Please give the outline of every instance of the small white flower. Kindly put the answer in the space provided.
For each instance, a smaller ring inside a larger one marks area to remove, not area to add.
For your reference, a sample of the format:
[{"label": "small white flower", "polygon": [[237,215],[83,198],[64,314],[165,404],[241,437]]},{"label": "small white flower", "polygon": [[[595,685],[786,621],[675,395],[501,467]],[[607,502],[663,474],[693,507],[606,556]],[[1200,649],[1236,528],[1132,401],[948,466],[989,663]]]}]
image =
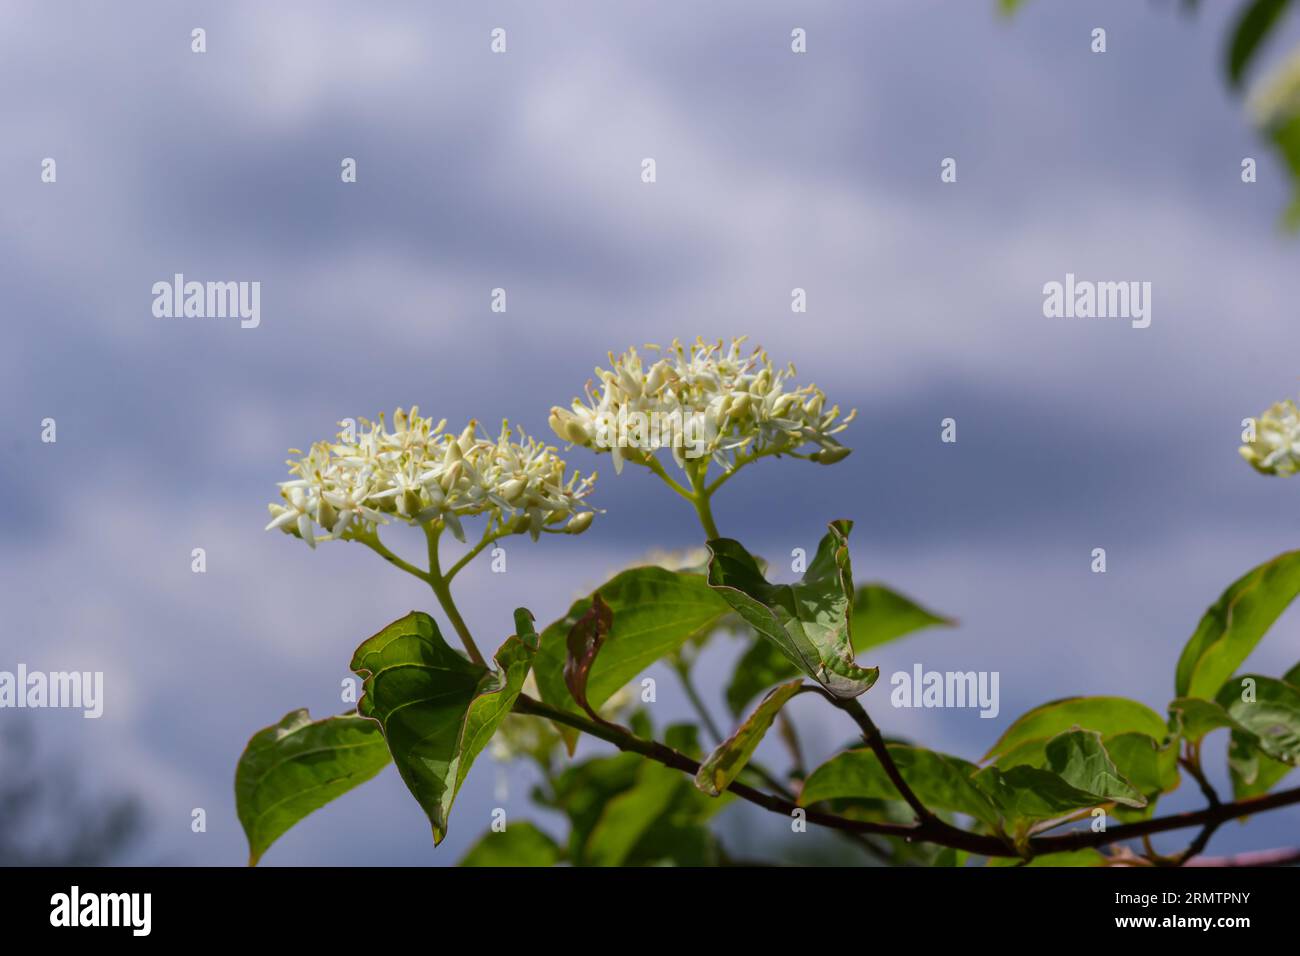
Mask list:
[{"label": "small white flower", "polygon": [[1290,476],[1300,470],[1300,413],[1293,401],[1288,399],[1272,406],[1260,416],[1257,424],[1255,442],[1240,447],[1239,451],[1243,458],[1260,472],[1273,475]]},{"label": "small white flower", "polygon": [[764,350],[742,353],[743,339],[734,339],[729,346],[698,340],[688,348],[675,340],[667,350],[648,345],[645,350],[663,355],[648,365],[634,347],[617,357],[611,355],[612,370],[595,369],[599,384],[588,383],[583,398],[574,399],[569,409],[553,407],[548,424],[561,440],[611,454],[618,472],[624,460],[643,461],[661,449],[669,448],[678,466],[685,468],[687,460],[708,456],[729,472],[744,455],[797,453],[812,448],[805,456],[826,465],[842,459],[850,452],[834,438],[856,416],[854,411],[841,419],[838,405],[825,409],[825,394],[813,385],[793,387],[794,367],[776,370]]},{"label": "small white flower", "polygon": [[458,436],[444,432],[445,420],[435,423],[412,409],[395,411],[392,431],[386,428],[383,415],[375,424],[363,419],[353,441],[342,431],[335,442],[316,442],[303,457],[288,462],[293,478],[280,484],[282,502],[270,506],[272,518],[266,530],[279,529],[302,538],[314,548],[317,541],[366,537],[393,518],[416,525],[439,520],[463,541],[461,518],[484,515],[503,528],[513,521],[515,531],[529,530],[536,538],[544,529],[576,533],[590,524],[593,512],[583,505],[596,477],[571,474],[554,450],[519,432],[519,442],[505,423],[496,441],[483,436],[473,421]]}]

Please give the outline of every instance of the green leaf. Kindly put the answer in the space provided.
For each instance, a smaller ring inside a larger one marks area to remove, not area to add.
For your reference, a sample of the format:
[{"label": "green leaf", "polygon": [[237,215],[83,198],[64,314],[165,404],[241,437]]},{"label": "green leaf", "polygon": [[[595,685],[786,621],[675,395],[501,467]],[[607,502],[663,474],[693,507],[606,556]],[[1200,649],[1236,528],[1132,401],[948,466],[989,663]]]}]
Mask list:
[{"label": "green leaf", "polygon": [[358,647],[350,668],[365,679],[358,713],[378,720],[402,778],[431,821],[435,845],[444,839],[453,801],[472,764],[516,701],[539,644],[527,611],[520,609],[515,616],[520,634],[508,638],[495,655],[496,671],[474,664],[446,644],[431,616],[415,611],[385,628]]},{"label": "green leaf", "polygon": [[1292,230],[1300,229],[1300,51],[1292,51],[1287,60],[1270,74],[1252,97],[1252,110],[1256,124],[1277,150],[1292,180],[1293,190],[1292,202],[1283,215],[1283,225]]},{"label": "green leaf", "polygon": [[1109,862],[1105,855],[1098,850],[1089,848],[1081,850],[1052,853],[1036,856],[1026,863],[1014,857],[992,857],[987,860],[987,867],[1015,867],[1022,866],[1034,868],[1049,867],[1094,867],[1107,866]]},{"label": "green leaf", "polygon": [[[695,788],[690,778],[677,772],[675,791],[665,810],[647,827],[624,861],[625,865],[658,865],[701,866],[716,865],[719,858],[719,845],[706,823],[734,798],[730,793],[724,793],[718,798],[710,798]],[[664,740],[668,745],[683,753],[695,753],[699,750],[693,739],[697,730],[691,725],[676,725],[665,730]]]},{"label": "green leaf", "polygon": [[976,785],[988,796],[1011,829],[1023,829],[1026,823],[1064,816],[1078,810],[1095,806],[1099,801],[1092,795],[1072,787],[1055,774],[1047,770],[1027,765],[1020,765],[1005,771],[996,766],[989,766],[979,771],[973,778]]},{"label": "green leaf", "polygon": [[727,705],[733,717],[740,715],[752,699],[765,690],[800,673],[798,667],[792,663],[778,645],[764,638],[756,637],[736,664],[725,694]]},{"label": "green leaf", "polygon": [[841,520],[832,522],[799,585],[773,585],[764,578],[756,560],[736,541],[724,538],[708,542],[711,553],[708,582],[759,634],[776,644],[799,669],[841,700],[855,698],[870,688],[878,676],[877,668],[862,668],[855,663],[851,632],[851,617],[853,594],[847,539],[853,522]]},{"label": "green leaf", "polygon": [[[1147,806],[1137,809],[1117,809],[1115,814],[1127,820],[1151,817],[1158,796],[1176,789],[1180,783],[1178,768],[1178,748],[1172,743],[1162,745],[1145,733],[1128,731],[1102,737],[1102,743],[1120,775],[1129,782],[1147,798]],[[1022,742],[997,758],[996,765],[1003,772],[1019,765],[1048,770],[1047,739],[1038,738]]]},{"label": "green leaf", "polygon": [[[597,757],[569,766],[554,779],[551,790],[539,789],[533,795],[539,802],[564,813],[570,821],[568,858],[576,865],[641,865],[667,863],[682,865],[710,865],[716,861],[717,845],[703,824],[731,801],[730,793],[714,800],[695,789],[689,777],[628,752],[610,757]],[[699,752],[694,742],[694,728],[678,724],[664,731],[665,744],[687,755]],[[653,736],[653,728],[644,728],[645,736]]]},{"label": "green leaf", "polygon": [[971,855],[967,852],[945,847],[936,854],[931,865],[935,867],[964,867]]},{"label": "green leaf", "polygon": [[1097,732],[1086,730],[1075,730],[1063,733],[1049,741],[1046,748],[1047,767],[1072,787],[1103,800],[1133,807],[1144,807],[1147,799],[1119,772]]},{"label": "green leaf", "polygon": [[1246,733],[1254,737],[1253,744],[1260,752],[1276,761],[1292,766],[1300,765],[1300,690],[1284,681],[1259,675],[1244,675],[1224,684],[1217,701]]},{"label": "green leaf", "polygon": [[1179,697],[1169,704],[1170,719],[1169,726],[1172,733],[1186,740],[1193,745],[1199,744],[1204,737],[1216,729],[1225,728],[1236,730],[1242,729],[1226,710],[1216,702],[1194,697]]},{"label": "green leaf", "polygon": [[570,822],[567,856],[576,865],[584,865],[587,839],[598,823],[607,804],[616,796],[634,785],[644,759],[633,753],[620,753],[612,756],[592,758],[566,767],[556,777],[550,790],[536,789],[533,795],[537,802],[564,813]]},{"label": "green leaf", "polygon": [[1243,10],[1231,32],[1231,37],[1227,52],[1226,69],[1231,86],[1239,87],[1243,81],[1246,69],[1260,47],[1289,5],[1289,0],[1252,0]]},{"label": "green leaf", "polygon": [[1178,748],[1173,744],[1162,746],[1154,739],[1142,733],[1130,732],[1103,738],[1102,743],[1119,774],[1130,783],[1150,801],[1160,794],[1170,792],[1178,787],[1180,780],[1178,770]]},{"label": "green leaf", "polygon": [[898,592],[878,583],[870,583],[857,588],[853,598],[852,631],[853,646],[856,653],[885,644],[922,629],[934,626],[952,627],[957,624],[956,620],[932,612]]},{"label": "green leaf", "polygon": [[1024,764],[1005,769],[998,766],[987,767],[975,774],[974,781],[992,801],[1007,822],[1022,833],[1027,823],[1058,817],[1080,810],[1110,803],[1139,808],[1147,806],[1147,799],[1121,775],[1109,757],[1096,731],[1070,730],[1053,737],[1044,748],[1046,763],[1042,768]]},{"label": "green leaf", "polygon": [[501,832],[488,832],[471,848],[458,865],[465,867],[550,867],[562,861],[563,851],[550,836],[529,821],[511,823]]},{"label": "green leaf", "polygon": [[1214,699],[1223,683],[1233,674],[1300,591],[1300,551],[1285,553],[1252,570],[1232,584],[1206,613],[1181,655],[1176,670],[1176,696]]},{"label": "green leaf", "polygon": [[[714,627],[729,611],[728,605],[710,589],[702,575],[670,571],[654,566],[630,569],[617,575],[599,589],[600,596],[612,613],[612,624],[588,676],[586,689],[588,703],[596,710],[643,670],[678,648],[695,634]],[[566,638],[576,624],[593,607],[590,596],[574,603],[564,618],[549,625],[542,633],[541,649],[534,664],[539,693],[545,703],[577,713],[581,711],[566,686],[563,673],[566,657]],[[579,733],[569,727],[560,727],[571,754]]]},{"label": "green leaf", "polygon": [[[901,594],[881,584],[872,583],[858,587],[854,595],[851,631],[855,656],[869,648],[879,646],[924,628],[934,626],[954,626],[956,621],[930,611]],[[775,643],[758,637],[738,662],[726,691],[727,704],[733,716],[739,716],[749,702],[761,692],[800,673],[799,669]]]},{"label": "green leaf", "polygon": [[642,866],[662,866],[705,867],[718,865],[719,857],[718,841],[706,825],[680,822],[674,818],[671,809],[669,814],[657,821],[648,829],[626,860],[627,865]]},{"label": "green leaf", "polygon": [[781,685],[770,692],[755,710],[734,733],[719,745],[702,764],[695,777],[695,786],[710,796],[717,797],[725,790],[747,764],[781,709],[804,685],[800,678]]},{"label": "green leaf", "polygon": [[1119,697],[1096,696],[1066,698],[1044,704],[1024,714],[1013,723],[983,757],[983,761],[1004,755],[1028,742],[1039,740],[1045,741],[1074,727],[1096,731],[1105,737],[1129,731],[1143,733],[1156,740],[1162,740],[1166,733],[1166,723],[1157,713],[1139,702]]},{"label": "green leaf", "polygon": [[[972,780],[977,767],[959,758],[932,751],[900,744],[889,744],[888,750],[903,779],[930,810],[961,813],[990,824],[997,823],[998,815],[990,800]],[[842,752],[820,766],[805,781],[798,800],[802,807],[825,801],[846,798],[903,800],[876,755],[870,749],[862,748]]]},{"label": "green leaf", "polygon": [[1265,794],[1290,773],[1293,768],[1260,752],[1252,738],[1246,735],[1235,734],[1230,738],[1229,753],[1229,765],[1235,800],[1241,800]]},{"label": "green leaf", "polygon": [[313,722],[306,708],[289,712],[278,724],[262,729],[252,736],[238,763],[235,778],[236,811],[250,847],[249,866],[254,865],[275,840],[308,814],[371,778],[389,763],[390,757],[384,738],[375,723],[350,713]]},{"label": "green leaf", "polygon": [[[1235,800],[1241,800],[1265,794],[1290,773],[1292,766],[1263,752],[1258,735],[1241,726],[1231,734],[1229,749],[1229,766]],[[1285,673],[1283,680],[1290,688],[1300,688],[1300,664]],[[1235,693],[1240,684],[1228,682],[1220,694],[1226,694],[1230,689]]]},{"label": "green leaf", "polygon": [[649,827],[669,809],[683,779],[681,773],[647,759],[640,767],[636,784],[607,803],[599,821],[592,830],[584,855],[588,864],[599,866],[620,866]]}]

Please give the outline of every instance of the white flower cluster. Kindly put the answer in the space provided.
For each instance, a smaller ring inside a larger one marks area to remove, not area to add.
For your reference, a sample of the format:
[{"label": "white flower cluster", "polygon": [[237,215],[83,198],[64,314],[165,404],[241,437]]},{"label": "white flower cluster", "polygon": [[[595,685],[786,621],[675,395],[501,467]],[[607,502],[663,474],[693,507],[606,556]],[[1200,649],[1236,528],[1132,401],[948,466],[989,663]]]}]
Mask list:
[{"label": "white flower cluster", "polygon": [[316,442],[301,458],[288,462],[293,479],[280,483],[282,502],[268,506],[273,517],[266,530],[277,528],[301,538],[314,548],[317,541],[364,537],[393,518],[417,525],[440,519],[462,541],[461,517],[487,514],[504,525],[513,520],[515,531],[529,531],[535,539],[545,529],[579,533],[589,527],[594,513],[582,506],[596,476],[581,477],[576,471],[566,477],[566,463],[549,447],[519,431],[519,442],[505,423],[496,441],[482,436],[473,421],[458,436],[444,432],[445,420],[435,424],[412,407],[409,412],[398,408],[388,431],[382,414],[375,424],[365,420],[339,433],[337,440]]},{"label": "white flower cluster", "polygon": [[732,340],[730,347],[697,339],[688,349],[676,340],[666,349],[651,345],[644,348],[661,356],[650,362],[632,348],[617,358],[611,353],[612,370],[595,369],[600,384],[587,383],[584,399],[574,399],[570,409],[553,407],[548,423],[563,441],[612,454],[616,470],[621,472],[623,459],[642,460],[662,448],[670,448],[676,463],[685,469],[687,459],[709,456],[729,472],[741,455],[793,453],[809,445],[817,448],[807,457],[827,465],[845,458],[850,452],[833,438],[856,416],[853,410],[841,420],[839,406],[825,407],[825,394],[813,385],[790,387],[795,373],[793,365],[777,371],[761,347],[743,354],[744,338]]},{"label": "white flower cluster", "polygon": [[1267,474],[1289,476],[1300,470],[1300,411],[1291,399],[1272,405],[1257,421],[1255,441],[1238,449],[1243,458],[1259,471]]}]

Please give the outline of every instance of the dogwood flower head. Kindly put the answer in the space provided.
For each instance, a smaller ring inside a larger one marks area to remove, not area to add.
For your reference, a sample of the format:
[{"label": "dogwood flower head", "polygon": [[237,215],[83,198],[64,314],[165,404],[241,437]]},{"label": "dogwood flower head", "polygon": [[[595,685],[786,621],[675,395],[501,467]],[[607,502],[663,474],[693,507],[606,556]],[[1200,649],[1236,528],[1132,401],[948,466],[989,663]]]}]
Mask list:
[{"label": "dogwood flower head", "polygon": [[1291,399],[1272,406],[1260,416],[1256,426],[1255,440],[1251,443],[1241,446],[1239,451],[1243,458],[1260,472],[1273,475],[1290,476],[1300,470],[1300,411]]},{"label": "dogwood flower head", "polygon": [[383,418],[345,427],[334,441],[320,441],[288,464],[293,478],[280,484],[282,502],[268,506],[272,517],[267,530],[278,528],[303,539],[314,548],[317,541],[365,538],[392,519],[420,525],[439,520],[463,541],[461,518],[480,515],[514,531],[529,531],[535,539],[544,529],[579,533],[589,526],[594,513],[582,505],[596,478],[569,472],[555,450],[519,432],[519,442],[504,422],[497,440],[486,438],[473,420],[458,435],[445,432],[445,420],[435,423],[414,408],[396,410],[391,431]]},{"label": "dogwood flower head", "polygon": [[813,385],[793,387],[794,366],[776,369],[763,349],[742,353],[743,337],[726,346],[723,342],[705,343],[701,338],[687,348],[675,339],[669,347],[645,346],[657,359],[644,358],[634,347],[611,359],[612,370],[596,368],[597,384],[588,383],[584,398],[574,398],[570,408],[553,407],[548,423],[561,440],[611,454],[620,473],[624,459],[643,462],[662,448],[669,448],[677,465],[685,470],[688,459],[712,458],[726,471],[761,454],[800,454],[799,449],[815,446],[814,452],[799,455],[828,465],[850,454],[834,437],[856,416],[854,410],[841,419],[839,406],[825,407],[825,394]]}]

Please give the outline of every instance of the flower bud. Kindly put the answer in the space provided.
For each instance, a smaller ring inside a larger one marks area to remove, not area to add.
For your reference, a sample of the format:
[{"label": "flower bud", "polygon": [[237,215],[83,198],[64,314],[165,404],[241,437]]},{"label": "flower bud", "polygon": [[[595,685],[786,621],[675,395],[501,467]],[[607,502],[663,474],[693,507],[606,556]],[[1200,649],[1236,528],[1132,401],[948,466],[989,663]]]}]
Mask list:
[{"label": "flower bud", "polygon": [[520,479],[514,478],[503,483],[499,486],[498,493],[506,502],[514,502],[524,490],[526,486],[526,482]]},{"label": "flower bud", "polygon": [[332,531],[338,520],[338,512],[329,502],[322,497],[318,502],[316,519],[318,523],[324,528]]},{"label": "flower bud", "polygon": [[[463,460],[456,460],[450,465],[438,479],[438,484],[440,484],[443,491],[450,492],[459,480],[462,475],[463,469]],[[452,446],[456,445],[453,441]]]},{"label": "flower bud", "polygon": [[589,511],[576,514],[570,519],[565,528],[565,533],[572,534],[579,534],[585,531],[591,524],[594,517],[594,512]]},{"label": "flower bud", "polygon": [[828,465],[841,461],[850,455],[852,449],[842,446],[837,445],[822,449],[810,456],[811,460],[821,464]]}]

